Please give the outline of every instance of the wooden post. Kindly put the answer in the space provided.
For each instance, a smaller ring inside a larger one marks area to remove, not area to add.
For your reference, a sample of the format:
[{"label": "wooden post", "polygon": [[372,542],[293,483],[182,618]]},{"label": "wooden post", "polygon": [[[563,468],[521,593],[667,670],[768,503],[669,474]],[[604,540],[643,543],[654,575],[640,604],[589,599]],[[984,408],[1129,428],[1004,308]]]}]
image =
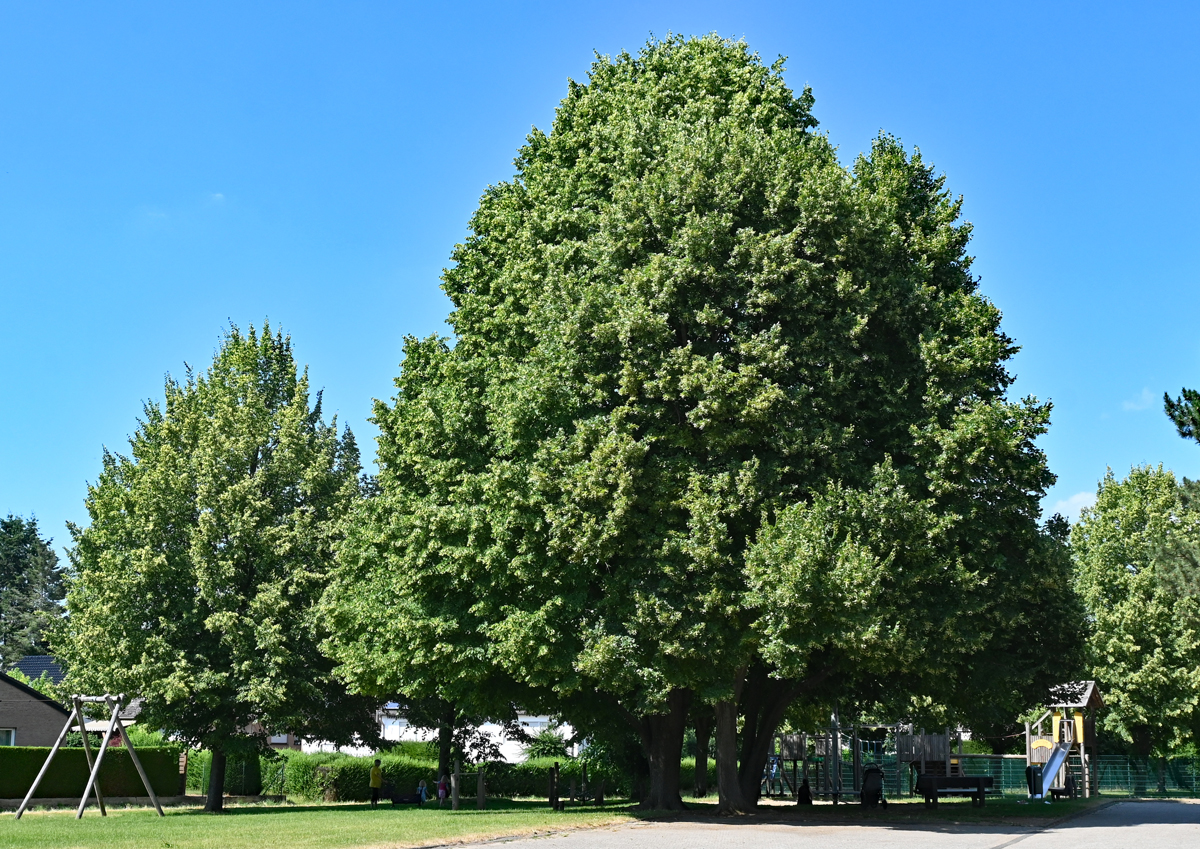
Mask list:
[{"label": "wooden post", "polygon": [[841,746],[841,739],[840,718],[836,708],[833,717],[834,727],[831,737],[834,755],[833,762],[835,770],[833,777],[833,802],[836,806],[840,800],[840,793],[842,789]]},{"label": "wooden post", "polygon": [[456,811],[459,810],[460,804],[461,765],[461,760],[455,759],[454,771],[451,778],[452,804],[452,810]]},{"label": "wooden post", "polygon": [[945,774],[948,778],[951,773],[951,748],[950,741],[951,737],[950,732],[950,727],[947,725],[945,733],[946,748],[945,749]]},{"label": "wooden post", "polygon": [[856,792],[861,790],[861,763],[859,729],[857,723],[853,729],[852,743],[853,747],[852,761],[853,777],[853,788]]},{"label": "wooden post", "polygon": [[98,775],[104,755],[108,749],[111,738],[119,719],[119,705],[113,709],[109,726],[105,734],[93,768],[76,814],[76,819],[81,819],[87,803],[87,796],[97,785]]},{"label": "wooden post", "polygon": [[586,802],[588,797],[588,788],[587,763],[585,762],[581,764],[581,783],[580,802]]},{"label": "wooden post", "polygon": [[77,714],[77,704],[70,714],[48,756],[16,813],[15,819],[20,819],[42,779],[47,771],[49,766],[62,744]]},{"label": "wooden post", "polygon": [[559,804],[559,792],[558,788],[559,772],[559,762],[554,762],[551,772],[550,787],[551,785],[550,804],[552,810],[558,810]]},{"label": "wooden post", "polygon": [[573,803],[576,801],[576,783],[574,778],[571,778],[569,785],[569,795],[568,797],[570,802]]},{"label": "wooden post", "polygon": [[[158,799],[153,789],[150,781],[138,757],[119,716],[120,706],[120,701],[114,700],[113,705],[116,715],[116,722],[121,738],[136,769],[159,816],[165,816]],[[244,791],[244,777],[243,779],[243,793]]]},{"label": "wooden post", "polygon": [[[81,701],[77,695],[75,699],[76,712],[86,761],[90,776],[93,766],[93,760],[89,737],[86,728],[86,720]],[[102,816],[106,816],[106,810],[98,780],[94,786],[96,799]]]},{"label": "wooden post", "polygon": [[[802,776],[801,781],[808,780],[807,761],[807,745],[808,741],[806,732],[800,734]],[[797,800],[799,804],[799,795],[797,790]],[[810,787],[810,795],[811,793],[811,785]]]},{"label": "wooden post", "polygon": [[597,806],[601,806],[605,804],[605,781],[603,777],[598,782],[595,798],[595,803]]},{"label": "wooden post", "polygon": [[478,773],[477,786],[477,806],[478,810],[485,810],[486,806],[485,783],[484,767],[480,765]]}]

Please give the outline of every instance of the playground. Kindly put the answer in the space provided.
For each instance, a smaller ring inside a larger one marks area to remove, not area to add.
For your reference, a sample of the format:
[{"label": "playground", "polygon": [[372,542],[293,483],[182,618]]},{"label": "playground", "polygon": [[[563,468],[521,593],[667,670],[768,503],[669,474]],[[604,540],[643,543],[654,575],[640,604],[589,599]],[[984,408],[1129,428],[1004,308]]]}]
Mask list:
[{"label": "playground", "polygon": [[[1096,751],[1096,716],[1105,704],[1094,681],[1065,682],[1052,690],[1050,702],[1034,722],[1025,723],[1025,754],[968,754],[961,728],[930,731],[911,724],[843,723],[835,710],[828,726],[808,732],[776,734],[760,787],[762,797],[792,800],[801,805],[824,799],[834,804],[856,802],[866,807],[885,806],[898,799],[917,796],[931,809],[947,798],[968,798],[974,807],[984,807],[990,800],[1009,795],[1026,795],[1031,800],[1094,798],[1103,790],[1129,792],[1129,773],[1106,768]],[[1194,766],[1189,787],[1195,789]],[[1189,786],[1182,775],[1178,783]]]},{"label": "playground", "polygon": [[[675,827],[684,841],[690,827],[705,839],[722,830],[739,840],[761,829],[788,828],[788,836],[816,829],[838,834],[902,829],[940,835],[960,828],[977,837],[1039,833],[1070,820],[1095,816],[1118,802],[1095,744],[1095,714],[1104,705],[1092,681],[1057,687],[1045,709],[1025,727],[1025,754],[987,755],[966,752],[964,734],[953,728],[932,731],[909,724],[842,723],[835,710],[827,727],[777,735],[763,774],[758,812],[737,818],[718,817],[716,795],[687,799],[685,813],[634,811],[625,795],[605,801],[596,793],[589,795],[586,771],[580,785],[559,776],[558,762],[549,773],[549,799],[484,794],[483,772],[479,772],[477,805],[418,806],[398,798],[376,809],[359,802],[280,795],[273,801],[237,801],[251,797],[230,797],[225,816],[211,816],[183,796],[161,806],[118,714],[123,696],[78,696],[58,738],[16,812],[0,814],[0,847],[168,847],[174,849],[297,847],[413,847],[589,833],[579,843],[627,840],[628,828]],[[40,780],[48,775],[69,729],[82,727],[84,704],[103,704],[110,716],[94,756],[83,734],[86,783],[79,799],[51,808],[36,793]],[[106,807],[98,779],[105,754],[118,737],[154,806],[132,807],[113,797]],[[1200,821],[1198,806],[1161,809],[1184,822]],[[455,787],[462,783],[456,764]],[[655,838],[674,833],[654,830]]]}]

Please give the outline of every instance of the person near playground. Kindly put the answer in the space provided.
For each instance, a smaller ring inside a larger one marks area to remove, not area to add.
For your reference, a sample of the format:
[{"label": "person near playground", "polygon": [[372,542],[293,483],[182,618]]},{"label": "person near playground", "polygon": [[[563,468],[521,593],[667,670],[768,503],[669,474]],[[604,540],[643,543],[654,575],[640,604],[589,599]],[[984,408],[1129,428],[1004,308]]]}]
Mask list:
[{"label": "person near playground", "polygon": [[383,773],[381,767],[381,759],[375,759],[374,764],[370,772],[371,806],[374,809],[377,805],[383,784]]},{"label": "person near playground", "polygon": [[443,804],[449,793],[449,782],[447,776],[443,774],[439,780],[437,786],[437,792],[439,803],[439,808],[443,807]]},{"label": "person near playground", "polygon": [[417,787],[419,799],[418,804],[423,805],[428,799],[428,789],[426,780],[421,779]]}]

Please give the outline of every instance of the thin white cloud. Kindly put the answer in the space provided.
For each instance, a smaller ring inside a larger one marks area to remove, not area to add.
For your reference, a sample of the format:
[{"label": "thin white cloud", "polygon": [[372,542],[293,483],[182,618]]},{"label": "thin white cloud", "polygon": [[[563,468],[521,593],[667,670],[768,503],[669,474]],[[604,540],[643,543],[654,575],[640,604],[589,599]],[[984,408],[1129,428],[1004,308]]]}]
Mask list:
[{"label": "thin white cloud", "polygon": [[225,198],[224,193],[213,193],[209,195],[209,202],[213,204],[220,204],[224,202]]},{"label": "thin white cloud", "polygon": [[1075,494],[1065,499],[1057,501],[1048,512],[1051,515],[1058,513],[1072,523],[1076,522],[1082,509],[1095,505],[1096,497],[1095,491],[1083,491]]},{"label": "thin white cloud", "polygon": [[1122,408],[1126,411],[1138,411],[1150,408],[1157,400],[1156,395],[1152,393],[1148,387],[1145,387],[1139,395],[1132,399],[1126,400],[1122,403]]}]

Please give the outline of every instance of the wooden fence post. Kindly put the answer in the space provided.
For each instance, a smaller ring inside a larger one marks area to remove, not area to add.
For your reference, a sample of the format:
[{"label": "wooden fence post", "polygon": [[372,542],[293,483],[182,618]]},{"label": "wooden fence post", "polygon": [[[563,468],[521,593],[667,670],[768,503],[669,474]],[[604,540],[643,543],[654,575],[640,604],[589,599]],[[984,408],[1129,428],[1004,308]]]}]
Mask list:
[{"label": "wooden fence post", "polygon": [[452,810],[456,811],[459,810],[460,804],[461,762],[460,760],[456,759],[453,773],[451,777],[452,806]]},{"label": "wooden fence post", "polygon": [[477,806],[478,810],[485,810],[486,806],[484,765],[480,765],[478,772],[477,787]]}]

